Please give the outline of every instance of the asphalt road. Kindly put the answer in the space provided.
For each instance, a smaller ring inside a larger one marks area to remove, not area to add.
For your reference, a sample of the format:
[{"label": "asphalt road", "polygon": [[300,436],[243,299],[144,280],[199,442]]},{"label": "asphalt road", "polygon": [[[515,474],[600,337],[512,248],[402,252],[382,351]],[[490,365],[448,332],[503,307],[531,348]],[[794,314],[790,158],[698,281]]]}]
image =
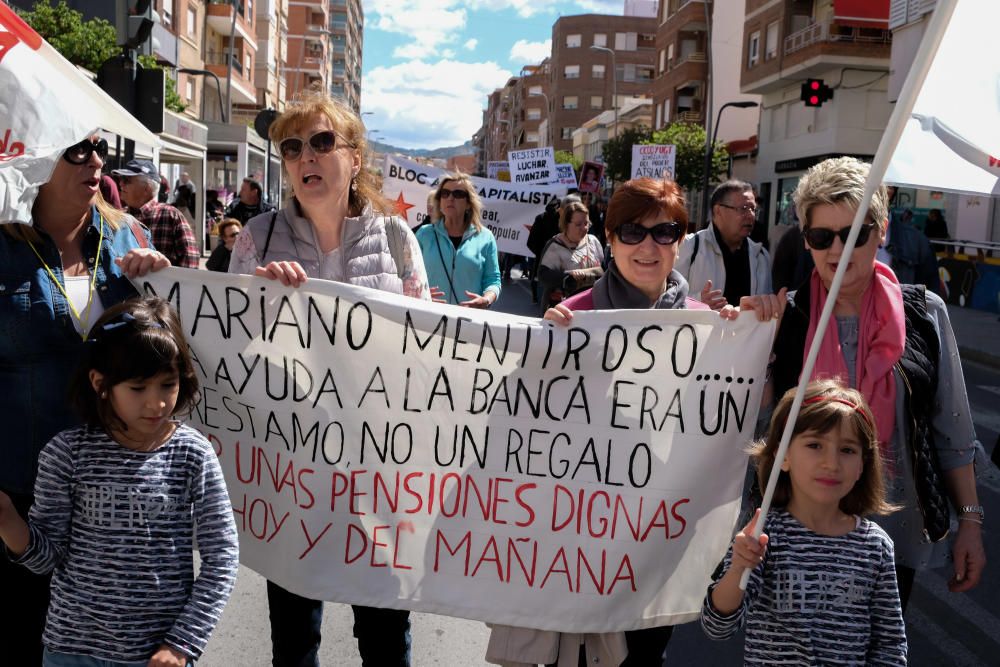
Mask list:
[{"label": "asphalt road", "polygon": [[[918,578],[906,617],[912,667],[925,667],[1000,665],[1000,578],[995,574],[1000,566],[1000,539],[996,530],[985,531],[988,558],[993,558],[983,584],[969,594],[952,594],[946,590],[947,572],[923,572]],[[264,582],[258,574],[243,568],[233,596],[199,666],[204,667],[265,666],[270,664],[270,645]],[[413,616],[413,665],[438,665],[453,667],[483,665],[488,631],[483,623],[416,612]],[[1000,370],[966,362],[965,373],[970,403],[979,438],[989,454],[1000,433]],[[678,627],[668,649],[666,664],[672,667],[741,664],[741,637],[720,644],[706,639],[696,623]],[[352,616],[348,605],[328,603],[323,626],[322,665],[329,667],[360,667],[351,630]],[[987,527],[1000,520],[1000,472],[989,465],[980,477],[980,496],[987,513]],[[532,306],[525,281],[516,280],[506,285],[496,309],[519,314],[537,314],[537,306]]]}]

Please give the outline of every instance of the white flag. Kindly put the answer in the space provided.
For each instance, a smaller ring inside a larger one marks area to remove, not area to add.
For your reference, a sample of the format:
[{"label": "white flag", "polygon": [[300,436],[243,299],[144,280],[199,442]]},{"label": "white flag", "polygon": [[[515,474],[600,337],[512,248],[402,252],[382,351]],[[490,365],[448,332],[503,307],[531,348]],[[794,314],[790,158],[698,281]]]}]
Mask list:
[{"label": "white flag", "polygon": [[0,222],[30,222],[31,208],[39,187],[48,180],[62,151],[100,128],[154,146],[161,145],[157,137],[44,40],[7,5],[0,2],[0,105]]},{"label": "white flag", "polygon": [[1000,59],[993,53],[992,46],[996,38],[996,26],[1000,24],[1000,3],[995,0],[961,0],[956,6],[886,174],[886,182],[906,186],[965,193],[1000,194]]}]

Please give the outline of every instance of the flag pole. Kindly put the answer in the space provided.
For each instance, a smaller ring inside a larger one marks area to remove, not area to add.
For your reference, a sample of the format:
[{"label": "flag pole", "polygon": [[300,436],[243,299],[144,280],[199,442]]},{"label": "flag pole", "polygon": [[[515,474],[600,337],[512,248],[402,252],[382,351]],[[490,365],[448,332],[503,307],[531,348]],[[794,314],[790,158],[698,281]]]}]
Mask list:
[{"label": "flag pole", "polygon": [[[934,11],[881,140],[867,178],[861,204],[855,214],[844,250],[832,281],[813,341],[803,366],[798,385],[781,438],[762,501],[760,517],[754,527],[753,536],[755,540],[760,536],[773,497],[780,471],[802,403],[806,387],[810,381],[821,344],[829,322],[844,275],[853,253],[862,222],[866,216],[873,194],[882,182],[894,152],[910,119],[915,102],[949,24],[958,0],[941,0]],[[745,590],[751,571],[747,568],[740,579],[740,589]]]}]

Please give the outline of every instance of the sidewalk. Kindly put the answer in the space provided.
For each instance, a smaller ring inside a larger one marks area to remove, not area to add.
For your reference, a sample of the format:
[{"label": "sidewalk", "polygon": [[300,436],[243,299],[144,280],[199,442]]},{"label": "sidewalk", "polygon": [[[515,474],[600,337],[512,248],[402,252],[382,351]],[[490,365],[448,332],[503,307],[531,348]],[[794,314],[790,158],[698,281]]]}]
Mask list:
[{"label": "sidewalk", "polygon": [[963,361],[972,361],[1000,370],[1000,317],[995,313],[956,306],[949,303],[948,308],[949,315]]}]

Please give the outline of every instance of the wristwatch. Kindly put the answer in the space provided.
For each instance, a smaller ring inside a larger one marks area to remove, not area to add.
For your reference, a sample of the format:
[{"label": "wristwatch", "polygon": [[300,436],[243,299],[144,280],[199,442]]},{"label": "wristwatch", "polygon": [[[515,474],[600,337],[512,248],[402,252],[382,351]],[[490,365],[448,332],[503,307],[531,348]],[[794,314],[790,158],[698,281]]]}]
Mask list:
[{"label": "wristwatch", "polygon": [[984,521],[985,517],[984,509],[982,505],[962,505],[958,509],[959,514],[978,514],[980,521]]}]

